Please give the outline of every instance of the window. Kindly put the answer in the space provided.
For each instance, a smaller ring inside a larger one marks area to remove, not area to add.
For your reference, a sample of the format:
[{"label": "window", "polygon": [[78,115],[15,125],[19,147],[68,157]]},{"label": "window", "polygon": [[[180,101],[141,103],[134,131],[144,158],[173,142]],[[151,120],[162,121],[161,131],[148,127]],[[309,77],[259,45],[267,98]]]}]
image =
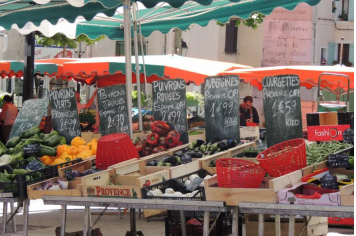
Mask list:
[{"label": "window", "polygon": [[[124,42],[125,41],[116,41],[116,50],[115,55],[118,56],[123,56],[125,55]],[[143,42],[143,47],[144,55],[147,55],[147,48],[148,42]],[[141,45],[142,44],[138,43],[138,55],[142,55],[141,50]],[[135,52],[134,49],[134,44],[132,41],[132,54],[133,56]]]},{"label": "window", "polygon": [[[350,63],[349,61],[349,56],[350,44],[343,44],[342,59],[342,64],[348,66],[352,66],[348,64]],[[340,56],[341,44],[338,44],[338,51],[337,56],[338,54],[337,61],[339,64],[340,60]]]},{"label": "window", "polygon": [[225,48],[225,53],[236,53],[237,51],[237,41],[238,31],[238,27],[236,27],[236,20],[231,20],[229,24],[226,24],[226,29]]}]

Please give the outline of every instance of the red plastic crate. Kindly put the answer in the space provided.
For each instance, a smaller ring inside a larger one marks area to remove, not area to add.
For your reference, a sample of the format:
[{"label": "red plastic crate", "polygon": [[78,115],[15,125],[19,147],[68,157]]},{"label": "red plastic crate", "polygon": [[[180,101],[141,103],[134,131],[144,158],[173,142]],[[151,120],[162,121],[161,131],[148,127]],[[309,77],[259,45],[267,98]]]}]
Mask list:
[{"label": "red plastic crate", "polygon": [[260,164],[266,171],[271,177],[279,177],[300,169],[306,167],[306,148],[304,139],[294,139],[292,140],[286,141],[275,145],[269,148],[262,152],[257,156],[257,160]]},{"label": "red plastic crate", "polygon": [[96,164],[97,168],[105,170],[110,166],[127,160],[135,158],[138,159],[139,155],[129,136],[125,133],[119,133],[115,134],[108,135],[103,137],[98,140],[98,144],[96,156]]},{"label": "red plastic crate", "polygon": [[217,175],[218,183],[218,187],[231,188],[259,188],[261,184],[266,173],[264,169],[257,164],[249,161],[240,160],[235,158],[221,158],[216,161]]}]

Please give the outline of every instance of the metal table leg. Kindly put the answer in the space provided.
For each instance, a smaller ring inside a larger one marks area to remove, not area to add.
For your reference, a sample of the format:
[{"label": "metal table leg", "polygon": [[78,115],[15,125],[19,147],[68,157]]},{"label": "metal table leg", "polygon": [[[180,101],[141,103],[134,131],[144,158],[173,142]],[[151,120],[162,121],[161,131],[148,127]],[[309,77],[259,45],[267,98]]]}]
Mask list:
[{"label": "metal table leg", "polygon": [[[16,220],[14,215],[10,223],[11,225],[11,231],[12,233],[16,233]],[[14,203],[10,203],[11,214],[12,216],[15,212]]]},{"label": "metal table leg", "polygon": [[60,236],[65,236],[66,226],[67,210],[67,209],[66,205],[62,205],[62,216],[61,229]]},{"label": "metal table leg", "polygon": [[92,218],[88,216],[90,216],[90,206],[85,206],[84,218],[83,231],[83,235],[87,236],[89,232],[88,232],[91,226],[90,223],[91,225],[90,218]]},{"label": "metal table leg", "polygon": [[[186,222],[185,213],[184,211],[180,211],[181,227],[182,232],[182,236],[186,236],[187,235],[186,232]],[[205,217],[205,215],[203,216]],[[205,218],[203,219],[205,220]]]},{"label": "metal table leg", "polygon": [[277,236],[281,236],[281,226],[280,215],[275,215],[275,235]]},{"label": "metal table leg", "polygon": [[23,207],[24,209],[23,214],[24,218],[23,225],[23,235],[26,236],[28,235],[28,231],[29,215],[29,209],[30,201],[29,199],[25,199],[23,205],[24,203]]},{"label": "metal table leg", "polygon": [[204,214],[204,220],[203,231],[203,235],[205,236],[209,236],[209,216],[210,218],[209,214],[210,215],[208,211],[205,211]]},{"label": "metal table leg", "polygon": [[289,233],[288,235],[290,236],[294,236],[295,234],[295,216],[290,215],[289,218]]},{"label": "metal table leg", "polygon": [[7,208],[8,204],[7,202],[3,202],[3,218],[2,231],[2,235],[5,235],[6,231],[7,215]]},{"label": "metal table leg", "polygon": [[263,236],[264,234],[264,216],[263,214],[259,214],[259,218],[258,229],[258,236]]},{"label": "metal table leg", "polygon": [[234,207],[233,209],[232,224],[232,236],[238,236],[238,207]]}]

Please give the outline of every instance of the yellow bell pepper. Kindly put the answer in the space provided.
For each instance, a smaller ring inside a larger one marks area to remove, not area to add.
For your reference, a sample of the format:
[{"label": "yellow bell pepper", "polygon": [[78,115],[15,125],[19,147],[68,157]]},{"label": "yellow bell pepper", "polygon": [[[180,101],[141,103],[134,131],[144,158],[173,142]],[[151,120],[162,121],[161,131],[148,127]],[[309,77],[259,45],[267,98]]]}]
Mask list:
[{"label": "yellow bell pepper", "polygon": [[63,153],[57,158],[58,160],[58,158],[64,160],[66,162],[71,161],[72,160],[72,156],[66,152]]},{"label": "yellow bell pepper", "polygon": [[46,156],[42,156],[41,159],[40,159],[43,164],[47,165],[51,165],[53,162],[54,157],[45,155]]},{"label": "yellow bell pepper", "polygon": [[53,162],[52,165],[56,165],[61,164],[67,162],[65,160],[60,158],[56,158]]},{"label": "yellow bell pepper", "polygon": [[86,150],[88,151],[84,151],[76,155],[76,158],[81,158],[83,159],[93,156],[93,152],[90,150]]},{"label": "yellow bell pepper", "polygon": [[75,137],[71,142],[71,146],[75,146],[77,147],[82,145],[86,145],[86,143],[84,139],[80,137]]}]

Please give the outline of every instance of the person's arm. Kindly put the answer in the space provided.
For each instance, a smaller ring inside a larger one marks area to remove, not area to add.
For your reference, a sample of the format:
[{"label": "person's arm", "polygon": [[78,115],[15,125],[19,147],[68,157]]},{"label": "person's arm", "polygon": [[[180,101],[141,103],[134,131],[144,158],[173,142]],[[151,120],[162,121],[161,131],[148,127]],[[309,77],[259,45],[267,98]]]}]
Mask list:
[{"label": "person's arm", "polygon": [[255,123],[259,124],[260,122],[258,113],[256,108],[254,108],[253,111],[253,115],[254,123]]},{"label": "person's arm", "polygon": [[90,100],[89,100],[87,104],[86,103],[83,109],[88,109],[93,105],[97,92],[97,91],[96,89],[92,96]]}]

